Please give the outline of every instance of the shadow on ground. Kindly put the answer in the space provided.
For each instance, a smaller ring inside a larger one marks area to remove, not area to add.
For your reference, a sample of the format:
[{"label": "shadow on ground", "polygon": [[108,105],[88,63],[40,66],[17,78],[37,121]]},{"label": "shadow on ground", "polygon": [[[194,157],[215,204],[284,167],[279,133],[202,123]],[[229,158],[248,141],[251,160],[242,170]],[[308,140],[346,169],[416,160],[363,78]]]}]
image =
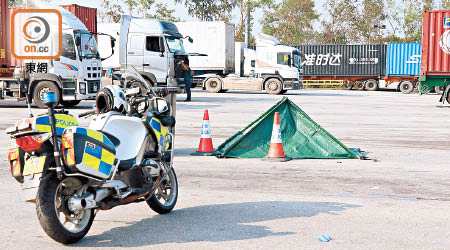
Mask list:
[{"label": "shadow on ground", "polygon": [[99,235],[88,236],[73,246],[90,247],[138,247],[164,243],[177,243],[201,241],[216,242],[263,238],[270,236],[296,234],[292,232],[272,232],[269,227],[260,225],[250,225],[256,223],[280,219],[297,219],[314,216],[323,213],[338,215],[333,213],[360,206],[350,204],[327,202],[293,202],[265,201],[263,202],[250,202],[210,205],[198,206],[175,210],[165,215],[156,215],[151,218],[147,218],[137,222],[133,222],[126,226],[114,228]]}]

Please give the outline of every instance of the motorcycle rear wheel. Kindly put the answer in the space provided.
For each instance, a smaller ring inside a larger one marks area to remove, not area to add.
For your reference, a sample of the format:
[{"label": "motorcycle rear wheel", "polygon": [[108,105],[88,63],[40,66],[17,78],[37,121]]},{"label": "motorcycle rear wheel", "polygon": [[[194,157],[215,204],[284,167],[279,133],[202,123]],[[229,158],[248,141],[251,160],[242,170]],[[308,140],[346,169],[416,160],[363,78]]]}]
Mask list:
[{"label": "motorcycle rear wheel", "polygon": [[53,172],[45,176],[41,181],[36,201],[36,210],[39,221],[42,228],[47,235],[56,241],[65,244],[69,244],[77,242],[85,236],[89,230],[93,222],[95,215],[93,210],[84,210],[76,214],[68,212],[67,204],[68,194],[81,188],[79,179],[73,178],[65,178],[60,181]]},{"label": "motorcycle rear wheel", "polygon": [[171,212],[175,206],[177,201],[178,195],[178,184],[176,175],[173,167],[167,176],[167,180],[163,181],[161,185],[154,193],[148,201],[147,199],[147,203],[152,210],[160,214],[165,214]]}]

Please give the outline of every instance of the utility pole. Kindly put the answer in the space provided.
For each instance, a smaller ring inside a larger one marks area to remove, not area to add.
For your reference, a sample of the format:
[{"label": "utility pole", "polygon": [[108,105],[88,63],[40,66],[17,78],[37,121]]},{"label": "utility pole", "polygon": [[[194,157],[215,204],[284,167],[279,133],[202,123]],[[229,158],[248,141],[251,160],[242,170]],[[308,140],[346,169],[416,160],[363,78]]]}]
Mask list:
[{"label": "utility pole", "polygon": [[251,15],[250,15],[251,13],[249,0],[247,2],[247,19],[246,28],[245,39],[246,47],[249,48],[250,48],[250,25],[251,21],[250,19]]}]

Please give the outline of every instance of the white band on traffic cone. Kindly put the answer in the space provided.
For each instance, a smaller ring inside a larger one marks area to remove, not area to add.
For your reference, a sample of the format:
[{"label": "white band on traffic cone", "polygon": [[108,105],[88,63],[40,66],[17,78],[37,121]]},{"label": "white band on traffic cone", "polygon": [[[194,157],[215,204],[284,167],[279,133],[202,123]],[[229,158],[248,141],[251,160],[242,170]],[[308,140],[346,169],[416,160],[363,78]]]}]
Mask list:
[{"label": "white band on traffic cone", "polygon": [[278,124],[274,124],[273,127],[271,139],[271,143],[282,143],[281,132],[280,125]]},{"label": "white band on traffic cone", "polygon": [[208,120],[203,120],[202,126],[201,137],[202,138],[211,138],[210,123],[210,121]]}]

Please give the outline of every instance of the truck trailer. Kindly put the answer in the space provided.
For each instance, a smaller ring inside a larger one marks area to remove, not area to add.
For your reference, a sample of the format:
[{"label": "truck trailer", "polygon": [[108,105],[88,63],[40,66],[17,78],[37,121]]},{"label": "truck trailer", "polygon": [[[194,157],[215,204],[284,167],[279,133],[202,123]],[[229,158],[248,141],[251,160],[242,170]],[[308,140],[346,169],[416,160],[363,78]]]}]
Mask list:
[{"label": "truck trailer", "polygon": [[424,94],[434,89],[438,92],[442,93],[441,101],[446,101],[450,104],[450,10],[434,10],[432,11],[425,11],[423,16],[422,49],[422,58],[419,82],[419,93]]},{"label": "truck trailer", "polygon": [[396,43],[392,43],[387,45],[296,45],[295,47],[305,54],[305,59],[301,63],[304,74],[304,82],[313,84],[316,82],[340,82],[344,89],[350,89],[374,91],[380,89],[393,89],[401,91],[404,93],[411,93],[416,85],[418,79],[420,60],[420,44]]}]

